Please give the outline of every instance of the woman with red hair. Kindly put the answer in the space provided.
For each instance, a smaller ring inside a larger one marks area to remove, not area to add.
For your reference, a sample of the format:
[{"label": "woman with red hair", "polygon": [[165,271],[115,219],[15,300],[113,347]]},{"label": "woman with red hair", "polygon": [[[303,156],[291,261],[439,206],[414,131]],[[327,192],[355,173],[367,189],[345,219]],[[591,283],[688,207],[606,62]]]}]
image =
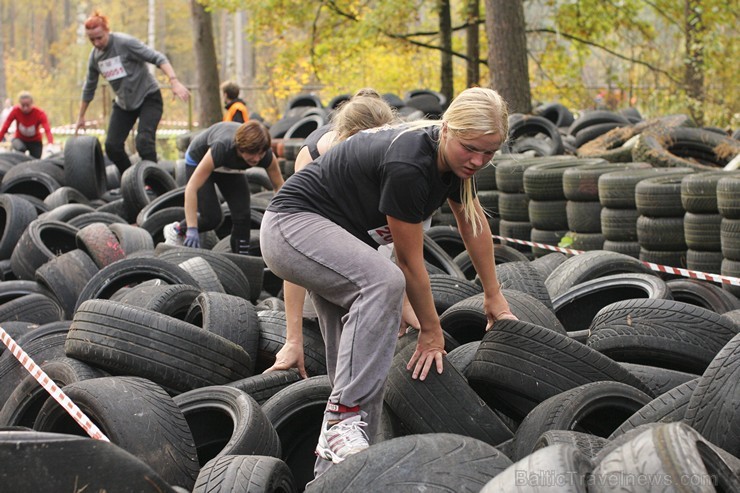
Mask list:
[{"label": "woman with red hair", "polygon": [[96,10],[84,23],[86,34],[93,46],[89,57],[86,81],[83,88],[81,104],[75,133],[85,126],[84,114],[94,97],[100,75],[105,78],[116,95],[109,123],[105,144],[106,153],[122,173],[131,163],[125,149],[125,141],[137,120],[139,121],[135,142],[137,151],[142,159],[157,162],[155,135],[163,113],[163,102],[159,85],[148,69],[147,63],[154,64],[168,76],[174,95],[185,102],[189,97],[189,90],[178,80],[174,70],[166,57],[161,53],[149,47],[137,39],[127,34],[110,31],[107,17]]}]

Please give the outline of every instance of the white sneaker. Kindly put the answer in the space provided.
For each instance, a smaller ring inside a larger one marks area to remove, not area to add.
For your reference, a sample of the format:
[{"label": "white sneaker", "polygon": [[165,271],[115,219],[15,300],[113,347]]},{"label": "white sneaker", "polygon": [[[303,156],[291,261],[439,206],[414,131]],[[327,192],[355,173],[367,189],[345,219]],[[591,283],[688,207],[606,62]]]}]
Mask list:
[{"label": "white sneaker", "polygon": [[360,452],[368,448],[369,444],[367,436],[362,427],[367,426],[367,423],[363,422],[361,416],[357,415],[343,420],[327,429],[325,428],[321,430],[316,451],[317,455],[336,464],[340,463],[350,455]]},{"label": "white sneaker", "polygon": [[163,233],[165,240],[166,245],[178,246],[182,246],[183,244],[184,237],[178,233],[179,222],[175,222],[165,226],[163,229]]}]

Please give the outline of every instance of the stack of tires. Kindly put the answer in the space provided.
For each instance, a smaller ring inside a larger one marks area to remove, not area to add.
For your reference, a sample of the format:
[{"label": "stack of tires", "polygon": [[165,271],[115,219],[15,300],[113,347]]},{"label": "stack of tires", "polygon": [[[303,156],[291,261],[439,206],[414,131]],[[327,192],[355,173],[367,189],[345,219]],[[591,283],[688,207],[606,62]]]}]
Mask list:
[{"label": "stack of tires", "polygon": [[688,269],[709,273],[720,273],[723,257],[720,236],[722,217],[719,213],[716,194],[717,184],[723,177],[728,176],[730,172],[720,171],[706,171],[687,175],[682,179],[681,188],[681,201],[686,212],[684,218],[684,232],[687,248],[686,264]]},{"label": "stack of tires", "polygon": [[635,187],[635,202],[637,211],[639,215],[636,222],[638,242],[640,246],[640,260],[657,264],[681,268],[686,268],[686,256],[687,246],[684,231],[684,218],[685,212],[681,199],[681,183],[685,175],[679,174],[662,175],[641,180]]},{"label": "stack of tires", "polygon": [[[734,174],[724,177],[718,181],[716,190],[718,210],[721,216],[721,230],[720,234],[722,255],[721,274],[734,277],[740,277],[740,176]],[[736,296],[740,296],[740,287],[727,284],[723,286]]]},{"label": "stack of tires", "polygon": [[[546,244],[562,244],[577,250],[597,250],[602,248],[603,242],[599,221],[600,205],[597,201],[582,201],[578,202],[566,199],[564,174],[576,171],[586,165],[596,166],[608,164],[604,159],[585,159],[571,158],[563,161],[532,166],[524,172],[524,182],[525,190],[530,198],[530,219],[533,223],[532,238],[541,238],[550,241],[542,241]],[[537,257],[549,252],[548,251],[533,247],[533,254]],[[571,189],[569,195],[579,196]],[[565,231],[553,228],[565,226]],[[536,221],[541,227],[534,227]],[[539,217],[537,221],[531,217]]]},{"label": "stack of tires", "polygon": [[643,169],[629,169],[618,171],[612,171],[599,176],[598,181],[599,200],[602,206],[601,217],[602,233],[605,239],[603,249],[639,258],[641,249],[637,232],[637,221],[640,214],[636,207],[635,194],[635,188],[640,181],[653,177],[677,174],[681,175],[693,171],[688,168],[647,168]]}]

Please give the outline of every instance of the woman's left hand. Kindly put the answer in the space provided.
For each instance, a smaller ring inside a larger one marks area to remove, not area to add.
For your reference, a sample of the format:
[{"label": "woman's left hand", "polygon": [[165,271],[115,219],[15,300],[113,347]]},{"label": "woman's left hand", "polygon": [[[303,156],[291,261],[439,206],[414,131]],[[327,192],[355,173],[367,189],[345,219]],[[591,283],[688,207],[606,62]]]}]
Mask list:
[{"label": "woman's left hand", "polygon": [[416,349],[407,365],[407,371],[413,368],[412,377],[414,379],[425,380],[433,363],[436,365],[437,374],[443,373],[443,356],[447,354],[444,348],[445,342],[441,327],[436,330],[422,330],[419,332]]},{"label": "woman's left hand", "polygon": [[500,289],[491,295],[485,295],[484,302],[484,309],[486,314],[487,320],[486,332],[490,330],[496,321],[506,319],[518,320],[518,318],[511,312],[508,304]]}]

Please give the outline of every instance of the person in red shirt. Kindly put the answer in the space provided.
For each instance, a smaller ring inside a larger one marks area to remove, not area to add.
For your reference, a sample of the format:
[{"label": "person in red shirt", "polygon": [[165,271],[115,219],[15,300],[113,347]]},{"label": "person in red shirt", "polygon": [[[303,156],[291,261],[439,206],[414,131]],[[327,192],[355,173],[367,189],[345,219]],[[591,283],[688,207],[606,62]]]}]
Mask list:
[{"label": "person in red shirt", "polygon": [[46,113],[39,108],[33,105],[33,96],[28,92],[24,91],[19,94],[19,104],[12,109],[5,120],[0,131],[0,136],[5,136],[9,127],[14,120],[17,124],[14,136],[11,141],[12,148],[17,151],[23,153],[28,152],[32,157],[41,158],[43,147],[41,131],[40,127],[43,127],[47,140],[48,144],[53,144],[53,138]]}]

